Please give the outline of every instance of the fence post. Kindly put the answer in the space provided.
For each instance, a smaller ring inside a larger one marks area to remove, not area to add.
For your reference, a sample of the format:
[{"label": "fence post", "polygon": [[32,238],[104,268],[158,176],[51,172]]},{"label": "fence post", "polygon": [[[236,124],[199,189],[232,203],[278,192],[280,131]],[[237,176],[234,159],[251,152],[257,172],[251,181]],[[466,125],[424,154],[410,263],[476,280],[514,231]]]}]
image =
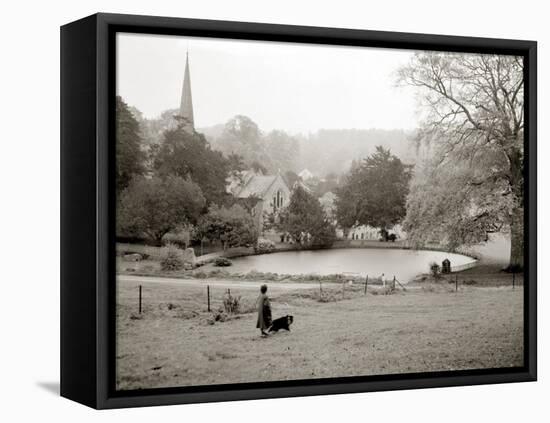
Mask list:
[{"label": "fence post", "polygon": [[139,314],[141,314],[142,310],[142,285],[139,285]]},{"label": "fence post", "polygon": [[367,293],[368,277],[370,276],[367,275],[365,282],[365,283],[364,295],[368,294]]},{"label": "fence post", "polygon": [[458,290],[458,274],[456,274],[455,277],[455,292],[459,291]]},{"label": "fence post", "polygon": [[512,279],[513,284],[512,286],[514,290],[515,288],[515,272],[512,273],[513,277],[513,281]]},{"label": "fence post", "polygon": [[342,294],[344,300],[345,298],[345,286],[346,282],[344,281],[343,280],[342,287]]},{"label": "fence post", "polygon": [[319,281],[320,299],[322,296],[322,281]]},{"label": "fence post", "polygon": [[208,284],[207,287],[207,309],[209,313],[211,311],[210,304],[210,288]]}]

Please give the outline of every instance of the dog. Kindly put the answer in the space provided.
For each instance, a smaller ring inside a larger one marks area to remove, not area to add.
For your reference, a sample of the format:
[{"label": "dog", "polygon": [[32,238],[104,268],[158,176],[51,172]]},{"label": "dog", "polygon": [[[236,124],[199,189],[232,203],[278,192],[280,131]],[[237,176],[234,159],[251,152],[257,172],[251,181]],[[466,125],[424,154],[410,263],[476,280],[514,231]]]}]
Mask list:
[{"label": "dog", "polygon": [[287,315],[273,320],[272,324],[268,330],[268,332],[277,332],[282,329],[284,329],[288,331],[290,331],[290,326],[293,322],[293,316],[291,315]]}]

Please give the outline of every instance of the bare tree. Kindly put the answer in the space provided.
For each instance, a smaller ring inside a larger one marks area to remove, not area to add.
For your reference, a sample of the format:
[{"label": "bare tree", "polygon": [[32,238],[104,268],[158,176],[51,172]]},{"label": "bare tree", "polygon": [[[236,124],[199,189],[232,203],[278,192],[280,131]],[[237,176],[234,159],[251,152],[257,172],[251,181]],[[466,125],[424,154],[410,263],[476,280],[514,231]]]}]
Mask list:
[{"label": "bare tree", "polygon": [[[515,56],[426,52],[415,55],[409,64],[399,70],[399,81],[418,88],[422,105],[423,121],[418,133],[418,140],[436,145],[436,160],[433,168],[466,164],[473,170],[465,183],[472,187],[478,186],[491,193],[495,199],[509,205],[506,226],[510,227],[511,241],[510,266],[523,267],[523,150],[524,124],[524,89],[523,58]],[[472,204],[471,209],[486,220],[491,210]]]}]

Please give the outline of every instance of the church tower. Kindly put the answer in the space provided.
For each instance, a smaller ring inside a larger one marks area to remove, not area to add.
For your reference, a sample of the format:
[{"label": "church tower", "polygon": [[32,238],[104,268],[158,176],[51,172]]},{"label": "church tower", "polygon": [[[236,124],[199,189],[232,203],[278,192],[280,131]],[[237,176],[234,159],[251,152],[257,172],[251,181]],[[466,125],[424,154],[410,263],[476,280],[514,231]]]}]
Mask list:
[{"label": "church tower", "polygon": [[192,132],[194,131],[194,119],[192,99],[191,86],[189,66],[188,51],[186,57],[186,61],[184,77],[179,115],[184,119],[184,127],[187,131]]}]

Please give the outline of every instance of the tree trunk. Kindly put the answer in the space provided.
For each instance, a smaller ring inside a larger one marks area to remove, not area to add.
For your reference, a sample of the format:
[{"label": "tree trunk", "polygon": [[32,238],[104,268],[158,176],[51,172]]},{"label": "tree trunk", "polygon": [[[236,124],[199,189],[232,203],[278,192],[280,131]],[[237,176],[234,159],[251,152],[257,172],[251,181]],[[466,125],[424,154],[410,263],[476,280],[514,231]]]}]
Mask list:
[{"label": "tree trunk", "polygon": [[511,221],[511,246],[510,257],[509,270],[514,271],[522,271],[524,264],[524,230],[523,219],[524,217],[523,208],[518,206],[513,209]]},{"label": "tree trunk", "polygon": [[510,183],[514,199],[514,204],[510,223],[511,237],[511,245],[509,270],[516,271],[522,270],[524,265],[524,231],[523,188],[522,155],[519,149],[512,149],[508,154],[510,165]]}]

